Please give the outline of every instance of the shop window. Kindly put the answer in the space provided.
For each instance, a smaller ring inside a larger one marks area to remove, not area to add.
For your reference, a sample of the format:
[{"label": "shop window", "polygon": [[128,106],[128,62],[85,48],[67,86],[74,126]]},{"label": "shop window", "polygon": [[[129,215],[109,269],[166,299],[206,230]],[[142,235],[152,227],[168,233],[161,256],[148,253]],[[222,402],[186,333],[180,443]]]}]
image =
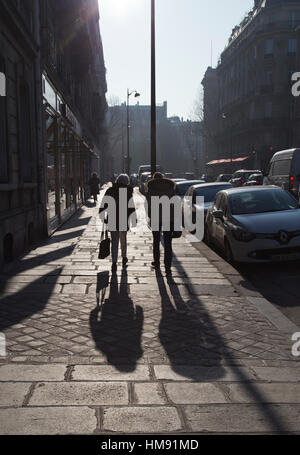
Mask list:
[{"label": "shop window", "polygon": [[19,97],[20,101],[20,107],[19,130],[20,135],[19,140],[19,145],[21,154],[22,168],[22,173],[24,182],[32,182],[33,173],[32,152],[31,128],[30,101],[30,92],[28,84],[21,84],[20,87]]},{"label": "shop window", "polygon": [[[0,182],[7,182],[8,178],[8,153],[7,144],[8,146],[7,137],[7,117],[6,100],[6,96],[0,96]],[[2,82],[5,83],[5,63],[4,59],[0,57],[0,76],[2,73]],[[7,90],[5,86],[4,88],[5,90],[3,92]]]}]

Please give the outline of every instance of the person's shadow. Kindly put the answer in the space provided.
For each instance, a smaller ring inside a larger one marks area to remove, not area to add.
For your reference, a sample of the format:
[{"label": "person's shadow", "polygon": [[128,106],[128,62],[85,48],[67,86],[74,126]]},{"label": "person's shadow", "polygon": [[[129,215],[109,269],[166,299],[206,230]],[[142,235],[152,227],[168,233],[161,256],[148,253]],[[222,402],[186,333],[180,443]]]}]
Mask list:
[{"label": "person's shadow", "polygon": [[[120,289],[118,285],[118,277],[116,272],[112,272],[108,299],[104,299],[104,302],[97,300],[97,305],[95,309],[91,311],[89,320],[91,333],[95,342],[97,349],[106,355],[108,362],[116,367],[119,371],[126,372],[131,372],[136,369],[137,361],[142,357],[143,353],[141,345],[141,337],[144,317],[143,310],[140,306],[135,306],[128,294],[128,284],[126,268],[123,268],[121,276]],[[103,274],[103,283],[106,279]],[[101,290],[97,285],[97,291]]]},{"label": "person's shadow", "polygon": [[[204,309],[200,299],[188,300],[183,299],[179,290],[174,280],[171,276],[167,276],[167,287],[163,277],[159,271],[156,271],[156,276],[161,298],[162,312],[159,327],[159,339],[168,357],[173,371],[179,374],[195,381],[200,381],[215,380],[224,376],[225,372],[221,364],[222,356],[217,352],[210,351],[210,343],[215,343],[220,346],[222,340],[218,334],[217,330],[213,330],[213,326],[207,313],[203,311],[200,316],[189,310],[190,305],[193,304]],[[209,366],[211,363],[215,368],[204,369],[199,372],[199,366]],[[173,296],[174,305],[171,300],[170,294]]]}]

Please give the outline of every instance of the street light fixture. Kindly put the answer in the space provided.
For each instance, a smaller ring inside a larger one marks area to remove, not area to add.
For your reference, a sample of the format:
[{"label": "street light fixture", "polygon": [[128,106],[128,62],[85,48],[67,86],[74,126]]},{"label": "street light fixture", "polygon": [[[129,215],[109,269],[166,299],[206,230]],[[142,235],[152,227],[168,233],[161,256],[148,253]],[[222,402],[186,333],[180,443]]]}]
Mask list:
[{"label": "street light fixture", "polygon": [[127,158],[127,173],[129,177],[130,175],[130,160],[129,141],[129,131],[130,127],[129,118],[129,100],[130,96],[134,93],[134,97],[136,98],[140,97],[140,94],[135,90],[134,90],[130,92],[128,88],[127,91]]}]

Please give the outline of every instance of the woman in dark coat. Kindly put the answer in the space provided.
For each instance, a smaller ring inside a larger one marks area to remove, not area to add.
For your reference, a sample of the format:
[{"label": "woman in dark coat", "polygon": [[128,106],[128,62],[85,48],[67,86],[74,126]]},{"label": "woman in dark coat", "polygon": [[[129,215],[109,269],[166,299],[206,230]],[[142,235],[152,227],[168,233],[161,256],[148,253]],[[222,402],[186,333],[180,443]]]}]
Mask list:
[{"label": "woman in dark coat", "polygon": [[97,200],[97,196],[99,193],[99,187],[100,181],[96,173],[93,173],[91,179],[90,177],[89,183],[91,194],[94,198],[94,201],[96,204]]},{"label": "woman in dark coat", "polygon": [[[105,197],[109,196],[113,198],[115,202],[115,206],[116,212],[115,216],[116,222],[116,229],[113,231],[111,231],[111,240],[112,268],[114,271],[117,267],[118,255],[119,239],[121,244],[122,260],[123,266],[127,266],[126,265],[128,261],[127,254],[127,233],[129,229],[129,217],[133,214],[135,210],[132,198],[133,198],[133,190],[130,184],[130,180],[127,174],[121,174],[117,177],[116,181],[106,192],[103,199],[103,205],[98,212],[100,213],[108,208],[108,205],[105,201]],[[126,199],[127,207],[124,207],[127,211],[126,225],[124,227],[120,221],[119,217],[120,211],[120,190],[126,189]],[[131,201],[130,205],[134,207],[129,208],[129,201]]]}]

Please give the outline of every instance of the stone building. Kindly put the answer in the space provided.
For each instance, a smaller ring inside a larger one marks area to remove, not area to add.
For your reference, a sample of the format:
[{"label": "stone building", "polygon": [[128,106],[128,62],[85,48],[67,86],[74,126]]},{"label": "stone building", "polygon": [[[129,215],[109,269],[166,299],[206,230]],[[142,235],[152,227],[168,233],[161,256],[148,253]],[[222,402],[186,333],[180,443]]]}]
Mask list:
[{"label": "stone building", "polygon": [[[198,167],[202,164],[200,156],[201,143],[201,139],[197,133],[199,133],[198,122],[184,122],[178,117],[167,117],[167,101],[161,104],[157,104],[156,113],[157,137],[157,164],[161,165],[166,172],[178,173],[191,172],[197,172]],[[130,168],[132,173],[137,172],[139,166],[145,164],[150,164],[150,138],[151,106],[138,104],[129,106],[129,122],[130,126],[129,133],[129,142],[131,163]],[[127,141],[127,114],[126,103],[120,105],[110,106],[107,115],[107,125],[109,140],[108,150],[111,157],[111,173],[117,173],[126,171]]]},{"label": "stone building", "polygon": [[105,98],[106,83],[102,44],[99,27],[98,0],[0,0],[0,72],[6,77],[6,97],[0,96],[0,266],[18,255],[38,237],[49,235],[79,207],[88,193],[88,179],[93,168],[99,173],[105,135],[103,121],[107,107]]},{"label": "stone building", "polygon": [[[221,172],[229,172],[242,167],[257,168],[265,168],[274,152],[299,145],[299,131],[300,119],[299,100],[291,95],[291,76],[297,69],[297,58],[299,63],[299,34],[296,30],[300,23],[300,2],[296,0],[256,0],[252,9],[239,25],[234,28],[216,69],[209,69],[203,80],[204,94],[204,128],[212,134],[205,146],[208,172],[216,175]],[[217,102],[211,112],[211,101],[217,94]]]},{"label": "stone building", "polygon": [[38,3],[31,1],[9,1],[1,0],[0,5],[0,71],[4,73],[6,78],[6,97],[0,97],[0,244],[0,265],[6,260],[10,260],[34,240],[35,232],[42,231],[45,224],[45,184],[41,172],[43,168],[42,142],[41,103],[41,81],[39,48],[40,44],[39,12]]}]

